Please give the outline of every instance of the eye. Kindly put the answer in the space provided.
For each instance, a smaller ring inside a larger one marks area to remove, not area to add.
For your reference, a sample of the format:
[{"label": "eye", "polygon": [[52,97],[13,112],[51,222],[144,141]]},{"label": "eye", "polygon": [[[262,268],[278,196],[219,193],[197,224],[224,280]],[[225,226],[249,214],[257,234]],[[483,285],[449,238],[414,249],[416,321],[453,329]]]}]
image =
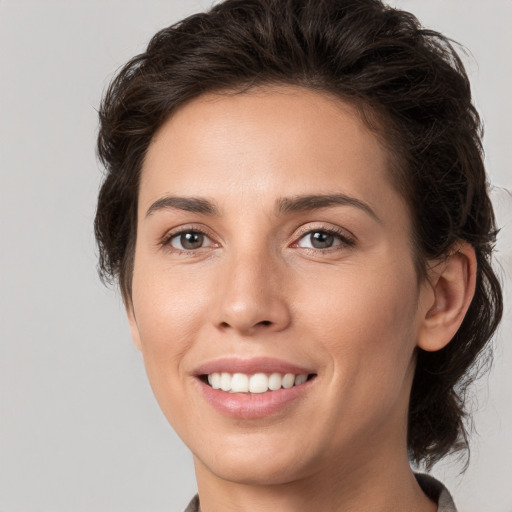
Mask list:
[{"label": "eye", "polygon": [[330,230],[322,229],[318,229],[314,230],[310,230],[301,237],[296,244],[296,246],[300,247],[320,250],[325,249],[329,249],[337,246],[346,245],[353,245],[353,242],[343,235]]},{"label": "eye", "polygon": [[180,250],[186,251],[190,251],[213,245],[212,240],[202,232],[198,231],[189,230],[178,233],[171,236],[168,242],[173,248]]}]

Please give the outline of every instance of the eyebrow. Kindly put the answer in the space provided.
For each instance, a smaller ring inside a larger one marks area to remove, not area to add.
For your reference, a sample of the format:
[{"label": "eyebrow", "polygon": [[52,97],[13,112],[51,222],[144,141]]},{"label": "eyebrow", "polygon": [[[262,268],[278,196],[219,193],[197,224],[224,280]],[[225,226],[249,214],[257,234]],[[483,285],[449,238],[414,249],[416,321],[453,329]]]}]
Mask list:
[{"label": "eyebrow", "polygon": [[[377,215],[373,209],[366,203],[356,198],[343,194],[324,194],[306,195],[281,198],[276,201],[276,210],[278,214],[283,214],[315,210],[339,205],[356,207],[369,215],[380,223],[381,219]],[[160,210],[173,209],[177,209],[209,216],[217,216],[220,214],[218,208],[213,201],[204,198],[171,196],[165,196],[153,202],[146,212],[146,217],[151,215]]]},{"label": "eyebrow", "polygon": [[146,212],[146,217],[147,217],[160,210],[171,209],[177,209],[200,214],[214,216],[219,215],[218,209],[213,202],[202,198],[170,196],[166,196],[153,202]]},{"label": "eyebrow", "polygon": [[277,201],[277,209],[279,213],[289,213],[314,210],[339,205],[345,205],[352,206],[364,211],[380,223],[381,220],[372,208],[366,203],[356,198],[343,194],[322,194],[318,195],[310,195],[298,196],[287,198],[282,198]]}]

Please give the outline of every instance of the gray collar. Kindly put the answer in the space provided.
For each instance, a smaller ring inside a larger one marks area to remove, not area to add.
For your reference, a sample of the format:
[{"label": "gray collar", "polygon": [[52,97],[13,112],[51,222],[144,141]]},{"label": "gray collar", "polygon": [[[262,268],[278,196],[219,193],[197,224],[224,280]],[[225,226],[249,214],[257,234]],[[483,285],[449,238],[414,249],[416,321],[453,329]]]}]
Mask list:
[{"label": "gray collar", "polygon": [[430,475],[422,473],[415,473],[416,480],[426,495],[438,504],[437,512],[457,512],[452,496],[446,487],[439,481]]}]

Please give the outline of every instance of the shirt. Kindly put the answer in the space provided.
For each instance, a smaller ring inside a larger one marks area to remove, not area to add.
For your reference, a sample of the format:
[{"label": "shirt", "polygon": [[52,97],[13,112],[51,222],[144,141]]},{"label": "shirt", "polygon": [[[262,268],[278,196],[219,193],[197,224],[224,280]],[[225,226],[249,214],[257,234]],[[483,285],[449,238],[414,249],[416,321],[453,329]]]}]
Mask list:
[{"label": "shirt", "polygon": [[[457,512],[456,508],[451,495],[444,485],[433,477],[427,474],[415,473],[416,480],[426,495],[438,504],[437,512]],[[199,512],[199,499],[197,494],[192,500],[184,512]]]}]

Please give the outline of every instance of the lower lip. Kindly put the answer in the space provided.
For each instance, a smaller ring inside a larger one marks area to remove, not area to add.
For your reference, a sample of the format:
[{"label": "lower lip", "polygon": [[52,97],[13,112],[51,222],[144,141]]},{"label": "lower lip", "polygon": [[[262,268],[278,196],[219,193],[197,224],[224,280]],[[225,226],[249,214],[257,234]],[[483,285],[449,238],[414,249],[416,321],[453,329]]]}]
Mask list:
[{"label": "lower lip", "polygon": [[226,416],[243,419],[253,419],[262,418],[276,414],[284,410],[294,402],[303,398],[310,388],[315,379],[311,379],[300,385],[286,389],[282,388],[279,390],[256,394],[244,393],[231,393],[216,389],[197,379],[202,393],[208,403],[214,407],[217,411]]}]

